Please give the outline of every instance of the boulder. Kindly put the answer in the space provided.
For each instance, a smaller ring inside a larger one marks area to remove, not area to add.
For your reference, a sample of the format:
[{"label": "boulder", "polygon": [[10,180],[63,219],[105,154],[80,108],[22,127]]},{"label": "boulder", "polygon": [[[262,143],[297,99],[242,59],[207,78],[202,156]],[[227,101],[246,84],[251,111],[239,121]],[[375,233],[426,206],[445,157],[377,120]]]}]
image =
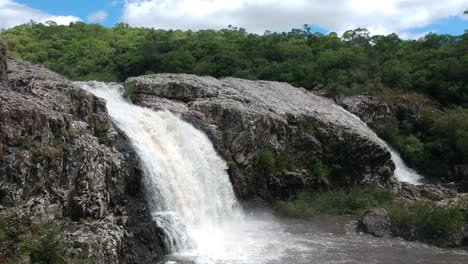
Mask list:
[{"label": "boulder", "polygon": [[374,208],[376,209],[371,209],[365,212],[363,216],[359,219],[358,223],[358,227],[363,231],[377,237],[392,237],[392,232],[391,228],[392,228],[391,220],[386,210],[382,208]]},{"label": "boulder", "polygon": [[[312,165],[318,161],[334,172],[325,181],[336,187],[354,184],[374,184],[387,187],[396,183],[393,175],[394,165],[386,148],[371,130],[360,120],[329,99],[315,95],[301,88],[296,88],[286,83],[263,81],[253,81],[234,78],[217,79],[184,74],[154,74],[127,79],[125,86],[137,104],[155,109],[166,109],[180,114],[182,118],[190,122],[209,136],[218,151],[228,163],[230,177],[237,195],[242,198],[250,198],[258,196],[265,199],[284,198],[300,190],[322,188],[324,184],[317,184],[317,178],[324,175],[314,175]],[[269,174],[258,171],[258,156],[263,151],[272,151],[276,165]],[[287,164],[288,173],[282,173],[283,168],[277,164]],[[306,169],[313,173],[303,173]]]}]

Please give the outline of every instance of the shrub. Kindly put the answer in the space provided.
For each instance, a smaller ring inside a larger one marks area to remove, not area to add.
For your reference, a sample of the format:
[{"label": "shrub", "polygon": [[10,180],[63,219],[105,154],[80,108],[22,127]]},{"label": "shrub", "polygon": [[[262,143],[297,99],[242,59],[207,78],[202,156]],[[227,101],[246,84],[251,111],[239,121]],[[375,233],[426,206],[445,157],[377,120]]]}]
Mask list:
[{"label": "shrub", "polygon": [[270,176],[273,172],[275,168],[275,160],[273,154],[270,150],[263,150],[263,149],[257,154],[256,167],[257,173],[264,176]]},{"label": "shrub", "polygon": [[63,257],[66,253],[65,244],[59,230],[56,228],[50,228],[46,233],[46,234],[41,237],[38,242],[33,245],[31,249],[30,254],[31,263],[39,263],[50,264],[61,263],[65,262],[65,258]]},{"label": "shrub", "polygon": [[464,221],[464,215],[461,210],[454,208],[444,208],[436,206],[431,203],[419,202],[408,204],[396,203],[387,207],[393,225],[404,230],[415,229],[415,239],[427,241],[442,239],[451,234],[460,232]]}]

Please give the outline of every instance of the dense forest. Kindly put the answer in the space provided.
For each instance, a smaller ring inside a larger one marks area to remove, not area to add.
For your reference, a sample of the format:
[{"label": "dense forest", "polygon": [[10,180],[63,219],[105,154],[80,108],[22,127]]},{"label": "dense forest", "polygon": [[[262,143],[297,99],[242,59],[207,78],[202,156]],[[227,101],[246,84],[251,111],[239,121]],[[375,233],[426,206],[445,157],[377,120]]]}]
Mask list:
[{"label": "dense forest", "polygon": [[394,146],[411,165],[427,175],[450,180],[461,180],[456,172],[461,164],[468,164],[468,32],[460,36],[429,34],[419,40],[403,40],[396,34],[371,36],[366,29],[349,30],[339,37],[336,33],[323,34],[311,32],[311,28],[307,26],[284,33],[266,32],[262,35],[248,33],[244,28],[230,27],[220,30],[180,31],[133,28],[121,22],[111,29],[96,24],[72,23],[68,26],[59,26],[52,22],[44,24],[32,22],[4,31],[0,36],[8,42],[10,54],[45,66],[74,80],[122,81],[131,76],[159,72],[191,73],[218,77],[229,76],[251,79],[283,81],[312,90],[318,90],[329,96],[363,94],[368,94],[387,99],[388,104],[399,104],[395,95],[404,95],[410,101],[430,100],[439,111],[435,114],[422,110],[417,114],[427,121],[422,125],[403,115],[399,117],[399,125],[389,124],[377,131]]}]

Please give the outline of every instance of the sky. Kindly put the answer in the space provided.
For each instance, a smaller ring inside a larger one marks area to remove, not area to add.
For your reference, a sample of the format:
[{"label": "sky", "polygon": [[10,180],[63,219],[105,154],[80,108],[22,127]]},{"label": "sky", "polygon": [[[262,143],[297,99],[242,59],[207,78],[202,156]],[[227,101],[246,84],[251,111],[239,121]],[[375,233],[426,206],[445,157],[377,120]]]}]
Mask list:
[{"label": "sky", "polygon": [[312,25],[312,31],[324,33],[333,32],[342,33],[347,30],[362,27],[367,28],[373,34],[385,34],[396,33],[405,38],[418,38],[430,32],[444,34],[461,35],[468,27],[468,15],[463,15],[464,10],[468,10],[468,0],[321,0],[0,0],[0,29],[7,29],[33,20],[37,22],[55,21],[59,24],[67,25],[74,21],[82,21],[88,23],[97,23],[110,27],[120,22],[125,22],[132,26],[182,30],[215,29],[225,28],[229,25],[246,28],[248,32],[261,34],[266,30],[277,32],[289,31],[293,28],[300,28],[305,24]]}]

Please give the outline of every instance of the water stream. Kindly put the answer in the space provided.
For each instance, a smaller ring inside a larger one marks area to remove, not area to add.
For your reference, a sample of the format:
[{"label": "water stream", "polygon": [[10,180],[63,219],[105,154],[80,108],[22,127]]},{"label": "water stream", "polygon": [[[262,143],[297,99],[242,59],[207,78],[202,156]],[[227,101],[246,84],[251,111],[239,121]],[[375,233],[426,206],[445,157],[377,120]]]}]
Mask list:
[{"label": "water stream", "polygon": [[[165,231],[167,244],[172,252],[160,263],[224,263],[228,264],[297,263],[466,263],[468,255],[463,251],[444,250],[422,244],[407,242],[395,239],[376,239],[366,235],[356,234],[352,219],[344,217],[334,217],[320,218],[308,221],[278,218],[266,209],[240,209],[237,202],[228,176],[226,163],[219,157],[207,136],[169,111],[156,111],[131,104],[123,98],[121,85],[95,82],[76,83],[82,88],[106,100],[109,114],[113,121],[128,137],[139,156],[144,173],[144,184],[153,218]],[[397,166],[402,163],[394,162]]]}]

